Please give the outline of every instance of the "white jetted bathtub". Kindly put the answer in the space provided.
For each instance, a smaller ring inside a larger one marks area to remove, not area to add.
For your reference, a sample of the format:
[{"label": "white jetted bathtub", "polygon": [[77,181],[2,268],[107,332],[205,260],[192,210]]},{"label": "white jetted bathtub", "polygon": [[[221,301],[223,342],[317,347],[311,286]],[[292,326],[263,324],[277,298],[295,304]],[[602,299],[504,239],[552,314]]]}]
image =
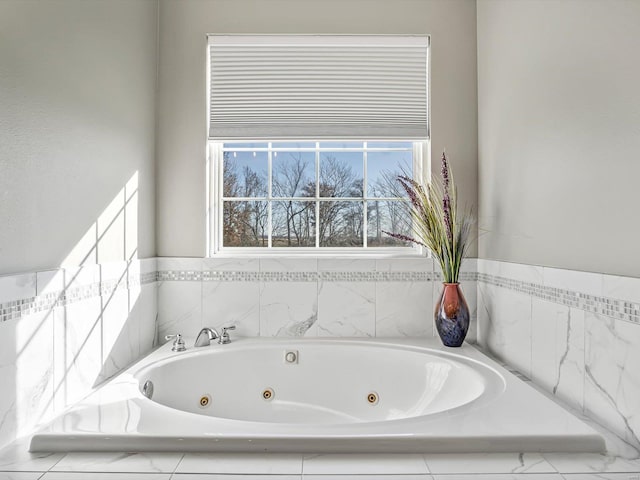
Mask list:
[{"label": "white jetted bathtub", "polygon": [[604,451],[604,441],[594,430],[469,345],[454,350],[441,347],[437,339],[389,340],[310,339],[288,340],[259,338],[235,340],[232,344],[193,348],[193,340],[187,340],[187,352],[173,352],[165,345],[87,397],[32,438],[31,451],[279,451],[302,452],[381,452]]}]

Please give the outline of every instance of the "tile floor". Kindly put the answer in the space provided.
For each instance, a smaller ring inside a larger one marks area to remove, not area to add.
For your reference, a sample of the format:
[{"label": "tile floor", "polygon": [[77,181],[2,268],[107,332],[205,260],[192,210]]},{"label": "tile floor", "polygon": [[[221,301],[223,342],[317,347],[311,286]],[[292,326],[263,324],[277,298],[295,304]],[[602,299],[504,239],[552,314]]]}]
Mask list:
[{"label": "tile floor", "polygon": [[322,454],[256,454],[222,453],[201,454],[191,453],[75,453],[32,454],[27,452],[27,441],[19,441],[0,451],[0,480],[271,480],[493,480],[640,480],[640,459],[627,459],[613,455],[516,453],[492,454]]},{"label": "tile floor", "polygon": [[[596,423],[574,411],[577,416],[597,430],[605,439],[607,454],[519,453],[457,454],[313,454],[171,453],[58,453],[32,454],[28,452],[29,438],[21,439],[0,450],[0,480],[369,480],[640,480],[640,453]],[[546,392],[531,384],[535,388],[548,396]]]}]

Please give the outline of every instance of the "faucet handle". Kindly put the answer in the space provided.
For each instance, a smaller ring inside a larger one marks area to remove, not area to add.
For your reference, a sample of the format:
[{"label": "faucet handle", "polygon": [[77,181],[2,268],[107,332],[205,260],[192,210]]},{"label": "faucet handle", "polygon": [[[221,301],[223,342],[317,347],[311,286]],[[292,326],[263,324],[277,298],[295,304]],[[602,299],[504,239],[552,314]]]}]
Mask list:
[{"label": "faucet handle", "polygon": [[177,352],[181,352],[186,350],[186,345],[183,338],[181,334],[177,334],[173,335],[166,335],[164,340],[168,340],[175,339],[173,343],[172,350],[173,351]]},{"label": "faucet handle", "polygon": [[220,336],[219,343],[222,344],[227,344],[231,342],[230,336],[229,335],[228,330],[236,330],[236,325],[232,325],[227,327],[222,327],[222,332]]}]

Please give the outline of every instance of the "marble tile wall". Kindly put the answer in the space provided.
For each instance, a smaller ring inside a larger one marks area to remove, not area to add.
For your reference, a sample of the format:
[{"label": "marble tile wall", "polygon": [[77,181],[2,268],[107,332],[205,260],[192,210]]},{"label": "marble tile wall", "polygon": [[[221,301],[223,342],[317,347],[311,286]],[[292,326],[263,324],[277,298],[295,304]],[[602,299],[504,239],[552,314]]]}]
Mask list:
[{"label": "marble tile wall", "polygon": [[[158,258],[158,326],[159,338],[176,333],[194,337],[203,326],[215,328],[234,324],[238,327],[234,334],[241,336],[333,336],[366,337],[433,336],[433,304],[440,292],[441,275],[430,259],[422,257],[393,259],[353,258],[246,258],[239,259]],[[474,319],[476,308],[475,259],[469,259],[463,267],[463,288]],[[470,339],[475,335],[475,320],[473,326]]]},{"label": "marble tile wall", "polygon": [[640,301],[640,279],[500,262],[480,259],[478,263],[478,342],[491,353],[514,367],[561,400],[605,426],[634,448],[640,448]]},{"label": "marble tile wall", "polygon": [[83,397],[96,385],[112,376],[150,350],[155,339],[156,310],[157,306],[156,263],[155,259],[109,263],[0,277],[0,384],[2,391],[0,398],[0,445],[4,445],[18,436],[28,434],[36,425],[49,419],[55,414]]},{"label": "marble tile wall", "polygon": [[[7,443],[85,395],[90,389],[149,351],[156,340],[171,332],[193,337],[203,325],[218,328],[231,324],[237,325],[236,336],[330,336],[381,337],[434,335],[432,311],[440,291],[441,274],[431,260],[424,258],[379,259],[365,258],[261,258],[222,259],[160,258],[124,263],[104,264],[0,277],[0,401],[0,445]],[[484,260],[469,259],[463,267],[462,286],[474,318],[469,337],[564,402],[606,426],[632,447],[640,448],[640,368],[640,279],[612,276]]]}]

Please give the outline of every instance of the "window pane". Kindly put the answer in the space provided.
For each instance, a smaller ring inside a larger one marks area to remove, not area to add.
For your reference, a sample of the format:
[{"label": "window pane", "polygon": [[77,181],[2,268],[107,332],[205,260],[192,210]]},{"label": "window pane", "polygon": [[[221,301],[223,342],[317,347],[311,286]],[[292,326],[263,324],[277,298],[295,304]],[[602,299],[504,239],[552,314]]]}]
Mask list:
[{"label": "window pane", "polygon": [[387,247],[410,246],[411,243],[396,239],[383,232],[397,233],[407,236],[412,236],[410,221],[410,216],[406,203],[402,201],[369,201],[367,204],[367,227],[367,241],[369,247]]},{"label": "window pane", "polygon": [[273,152],[272,161],[272,195],[275,197],[315,197],[316,190],[315,152]]},{"label": "window pane", "polygon": [[320,157],[320,197],[363,197],[363,152],[321,152]]},{"label": "window pane", "polygon": [[315,247],[315,202],[293,201],[287,202],[273,201],[272,220],[273,229],[272,238],[272,247]]},{"label": "window pane", "polygon": [[358,148],[362,149],[364,146],[363,142],[335,141],[337,142],[320,142],[320,149],[326,149],[328,148],[333,149],[351,149]]},{"label": "window pane", "polygon": [[223,195],[226,197],[263,197],[267,195],[267,179],[268,161],[267,152],[223,152]]},{"label": "window pane", "polygon": [[367,157],[367,193],[368,197],[404,197],[406,192],[400,191],[397,179],[398,174],[413,177],[413,156],[411,151],[388,151],[386,152],[368,152]]},{"label": "window pane", "polygon": [[353,201],[321,201],[319,207],[319,225],[320,247],[363,247],[363,202]]},{"label": "window pane", "polygon": [[[392,238],[387,232],[409,236],[413,233],[406,195],[397,180],[398,174],[413,177],[413,142],[368,142],[365,151],[364,142],[340,141],[315,143],[307,141],[282,142],[255,142],[223,144],[222,159],[223,178],[222,221],[222,247],[251,247],[285,249],[316,248],[316,240],[321,248],[362,248],[366,239],[367,246],[372,248],[391,247],[412,247],[412,243]],[[367,218],[366,232],[364,223],[365,209]]]},{"label": "window pane", "polygon": [[272,142],[272,148],[276,150],[281,148],[288,149],[295,149],[308,148],[315,149],[316,145],[316,142]]},{"label": "window pane", "polygon": [[224,143],[223,148],[224,150],[247,149],[267,149],[269,144],[262,142],[257,143],[255,142],[237,142],[235,143]]},{"label": "window pane", "polygon": [[406,149],[411,151],[413,148],[413,142],[367,142],[367,149]]},{"label": "window pane", "polygon": [[225,201],[223,205],[223,246],[228,247],[268,247],[268,213],[267,202],[263,201]]}]

